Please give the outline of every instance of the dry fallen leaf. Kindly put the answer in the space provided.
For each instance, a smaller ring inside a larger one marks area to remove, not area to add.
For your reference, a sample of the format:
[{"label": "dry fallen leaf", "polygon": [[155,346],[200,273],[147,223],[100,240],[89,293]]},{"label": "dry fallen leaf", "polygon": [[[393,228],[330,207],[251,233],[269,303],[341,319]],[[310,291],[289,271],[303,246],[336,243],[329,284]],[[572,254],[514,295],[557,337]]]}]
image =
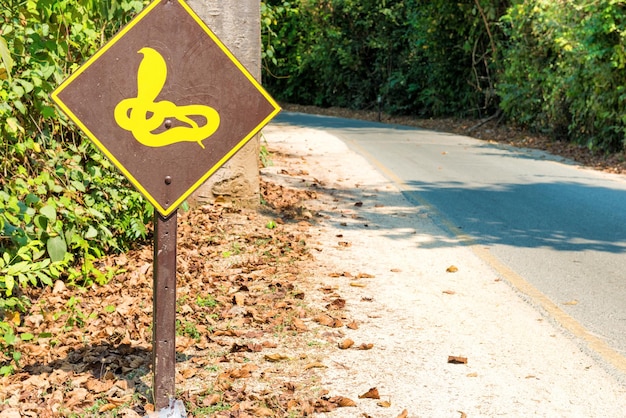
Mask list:
[{"label": "dry fallen leaf", "polygon": [[446,361],[450,364],[467,364],[467,360],[468,361],[466,357],[458,356],[448,356],[448,361]]},{"label": "dry fallen leaf", "polygon": [[446,272],[450,273],[454,273],[458,271],[458,268],[456,266],[453,265],[449,266],[446,270]]},{"label": "dry fallen leaf", "polygon": [[358,327],[359,327],[357,322],[353,320],[353,321],[347,324],[346,325],[347,328],[354,330],[358,329]]},{"label": "dry fallen leaf", "polygon": [[373,348],[374,344],[370,343],[363,343],[356,349],[363,350],[369,350]]},{"label": "dry fallen leaf", "polygon": [[334,299],[331,303],[326,306],[327,309],[341,309],[345,308],[346,302],[346,300],[342,298],[336,298],[338,299]]},{"label": "dry fallen leaf", "polygon": [[202,400],[202,405],[205,406],[211,406],[221,402],[221,395],[219,394],[214,393],[209,395]]},{"label": "dry fallen leaf", "polygon": [[396,417],[399,418],[407,418],[408,416],[408,411],[409,410],[405,409]]},{"label": "dry fallen leaf", "polygon": [[101,381],[99,380],[90,380],[86,382],[86,388],[91,391],[97,394],[110,390],[114,383],[114,381],[112,380]]},{"label": "dry fallen leaf", "polygon": [[326,368],[327,366],[320,362],[315,362],[307,364],[304,368],[306,370],[308,370],[312,368]]},{"label": "dry fallen leaf", "polygon": [[259,367],[250,363],[246,364],[246,365],[239,369],[232,370],[229,374],[230,378],[236,379],[243,378],[248,378],[252,376],[252,372],[259,369]]},{"label": "dry fallen leaf", "polygon": [[274,411],[268,408],[264,407],[258,407],[251,410],[252,414],[256,417],[270,417],[275,416]]},{"label": "dry fallen leaf", "polygon": [[380,399],[379,393],[377,388],[375,387],[371,388],[364,394],[358,396],[359,399],[367,398],[372,399]]},{"label": "dry fallen leaf", "polygon": [[346,339],[339,343],[338,342],[338,347],[341,349],[347,349],[353,346],[354,345],[354,341],[350,339]]},{"label": "dry fallen leaf", "polygon": [[375,278],[375,276],[371,274],[365,273],[358,273],[357,275],[357,279],[368,278]]},{"label": "dry fallen leaf", "polygon": [[275,362],[284,361],[289,359],[289,357],[281,354],[276,353],[274,354],[267,354],[264,356],[265,360],[272,362]]},{"label": "dry fallen leaf", "polygon": [[302,319],[298,318],[293,318],[292,320],[292,324],[294,329],[299,332],[304,332],[308,331],[308,327],[305,324]]},{"label": "dry fallen leaf", "polygon": [[331,326],[333,328],[339,328],[343,326],[343,322],[339,319],[335,318]]},{"label": "dry fallen leaf", "polygon": [[236,330],[232,329],[229,329],[225,330],[215,330],[214,333],[215,336],[233,336],[235,337],[240,335],[240,332]]},{"label": "dry fallen leaf", "polygon": [[387,408],[391,407],[392,403],[388,400],[384,401],[381,401],[377,402],[377,405],[381,407]]},{"label": "dry fallen leaf", "polygon": [[99,414],[100,413],[101,413],[113,410],[114,409],[118,408],[118,405],[117,405],[113,403],[108,403],[103,405],[98,409]]},{"label": "dry fallen leaf", "polygon": [[456,292],[452,290],[445,290],[443,291],[442,292],[442,293],[452,295],[454,295]]},{"label": "dry fallen leaf", "polygon": [[238,306],[244,306],[245,304],[245,295],[239,292],[234,294],[233,299],[234,303]]},{"label": "dry fallen leaf", "polygon": [[564,302],[563,305],[567,305],[571,306],[576,305],[579,303],[578,300],[575,299],[567,302]]},{"label": "dry fallen leaf", "polygon": [[356,403],[352,400],[346,397],[338,396],[337,397],[333,397],[329,399],[330,402],[335,404],[339,406],[340,407],[355,407]]},{"label": "dry fallen leaf", "polygon": [[332,327],[335,321],[331,316],[324,314],[318,314],[314,319],[314,321],[320,324],[325,326]]},{"label": "dry fallen leaf", "polygon": [[232,388],[233,382],[231,378],[230,380],[229,373],[230,372],[224,372],[219,374],[214,385],[215,390],[223,392],[230,390]]},{"label": "dry fallen leaf", "polygon": [[353,287],[357,287],[362,288],[366,287],[366,284],[358,282],[350,282],[349,285]]},{"label": "dry fallen leaf", "polygon": [[467,418],[467,414],[465,412],[461,411],[456,411],[460,413],[460,418]]},{"label": "dry fallen leaf", "polygon": [[15,325],[20,325],[21,321],[20,313],[16,311],[8,311],[4,313],[4,316],[7,322],[11,322]]}]

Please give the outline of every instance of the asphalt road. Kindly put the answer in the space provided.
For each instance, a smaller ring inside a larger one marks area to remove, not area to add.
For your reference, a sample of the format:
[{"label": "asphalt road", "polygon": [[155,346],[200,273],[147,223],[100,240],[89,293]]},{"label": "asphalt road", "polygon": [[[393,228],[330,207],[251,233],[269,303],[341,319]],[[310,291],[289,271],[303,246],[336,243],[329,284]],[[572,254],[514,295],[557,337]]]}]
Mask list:
[{"label": "asphalt road", "polygon": [[618,356],[626,356],[626,192],[626,177],[606,174],[580,168],[570,162],[536,150],[520,149],[450,134],[377,123],[287,112],[283,112],[272,122],[322,129],[340,138],[350,147],[362,155],[399,186],[408,200],[417,206],[426,206],[435,213],[436,221],[457,237],[466,235],[488,256],[483,258],[497,270],[509,272],[540,291],[539,299],[545,295],[555,306],[582,326],[582,333],[603,341]]}]

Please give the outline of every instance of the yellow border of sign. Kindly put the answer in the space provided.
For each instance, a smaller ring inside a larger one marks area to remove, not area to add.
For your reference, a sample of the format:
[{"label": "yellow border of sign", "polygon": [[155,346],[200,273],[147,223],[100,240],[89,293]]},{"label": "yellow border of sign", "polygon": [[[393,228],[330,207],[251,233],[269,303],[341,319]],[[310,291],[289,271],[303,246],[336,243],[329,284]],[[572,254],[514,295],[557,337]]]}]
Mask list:
[{"label": "yellow border of sign", "polygon": [[162,207],[130,173],[108,150],[97,138],[63,102],[59,99],[58,95],[62,91],[111,47],[163,0],[155,0],[143,10],[126,26],[122,29],[108,42],[63,82],[51,94],[51,98],[61,109],[96,145],[146,198],[163,216],[167,216],[175,210],[201,185],[252,138],[265,125],[281,111],[280,107],[243,65],[237,59],[201,19],[183,0],[176,0],[228,57],[242,73],[268,101],[274,109],[271,113],[237,144],[204,175],[183,193],[181,197],[174,202],[166,209]]}]

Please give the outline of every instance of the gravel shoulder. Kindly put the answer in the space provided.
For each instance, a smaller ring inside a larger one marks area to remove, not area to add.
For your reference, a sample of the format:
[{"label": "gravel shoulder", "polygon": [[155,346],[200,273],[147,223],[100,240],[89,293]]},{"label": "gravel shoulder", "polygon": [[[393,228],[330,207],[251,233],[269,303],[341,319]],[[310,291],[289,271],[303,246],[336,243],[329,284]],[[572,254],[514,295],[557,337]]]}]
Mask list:
[{"label": "gravel shoulder", "polygon": [[[343,396],[355,401],[355,405],[315,415],[321,417],[483,417],[500,416],[593,417],[626,415],[626,390],[622,378],[588,355],[578,342],[563,332],[455,237],[437,227],[428,208],[415,206],[406,201],[396,187],[339,139],[323,131],[274,123],[263,129],[263,141],[272,154],[273,165],[262,170],[265,177],[290,187],[316,190],[317,198],[306,203],[317,215],[318,221],[309,244],[314,249],[315,261],[311,271],[314,285],[346,300],[342,313],[346,322],[357,321],[358,329],[343,328],[327,332],[318,344],[331,344],[319,384],[331,396]],[[371,388],[377,389],[381,399],[359,398]],[[356,344],[345,350],[336,346],[349,338]],[[449,356],[467,359],[466,363],[449,363]],[[370,350],[357,349],[362,344],[373,344]]]}]

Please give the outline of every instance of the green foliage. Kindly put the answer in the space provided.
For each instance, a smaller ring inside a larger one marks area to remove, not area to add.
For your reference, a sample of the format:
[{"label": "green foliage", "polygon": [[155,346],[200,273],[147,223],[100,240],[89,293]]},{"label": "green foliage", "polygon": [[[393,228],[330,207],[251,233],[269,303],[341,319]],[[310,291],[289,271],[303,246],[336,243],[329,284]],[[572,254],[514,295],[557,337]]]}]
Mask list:
[{"label": "green foliage", "polygon": [[201,337],[201,334],[197,327],[196,323],[192,321],[187,321],[181,322],[180,320],[176,320],[176,334],[181,336],[185,336],[193,339],[199,341]]},{"label": "green foliage", "polygon": [[97,312],[93,312],[87,316],[80,308],[81,299],[71,296],[66,305],[66,309],[54,315],[55,321],[64,316],[65,320],[65,329],[70,330],[76,327],[83,328],[90,320],[94,319],[98,316]]},{"label": "green foliage", "polygon": [[276,98],[288,102],[360,109],[376,108],[380,97],[384,111],[427,116],[485,116],[501,110],[513,122],[548,133],[559,139],[574,140],[591,148],[606,151],[624,150],[626,134],[626,8],[621,0],[594,0],[558,1],[538,0],[318,0],[269,0],[263,3],[264,83]]},{"label": "green foliage", "polygon": [[428,115],[446,115],[481,116],[496,111],[498,103],[495,91],[496,77],[501,68],[500,53],[500,43],[503,37],[498,21],[500,17],[506,10],[510,2],[498,0],[464,1],[437,0],[435,1],[421,1],[415,10],[414,25],[416,48],[414,53],[420,59],[411,63],[411,69],[408,73],[411,81],[410,90],[417,90],[417,101],[423,109],[422,113]]},{"label": "green foliage", "polygon": [[49,98],[49,94],[65,77],[98,49],[107,39],[144,6],[144,1],[52,0],[0,0],[0,161],[0,299],[0,352],[4,353],[4,372],[11,369],[10,361],[15,362],[15,339],[10,336],[14,324],[7,321],[9,313],[22,311],[28,303],[22,292],[25,287],[50,285],[60,278],[71,284],[89,285],[94,282],[104,283],[112,272],[103,273],[94,267],[95,260],[108,252],[126,250],[137,239],[147,236],[146,224],[151,218],[152,210],[118,173],[109,161],[102,157],[56,109]]},{"label": "green foliage", "polygon": [[218,306],[218,302],[217,301],[211,294],[208,294],[205,296],[198,295],[197,300],[196,298],[196,303],[198,307],[210,307],[212,308]]},{"label": "green foliage", "polygon": [[624,69],[626,62],[625,40],[626,32],[626,11],[622,1],[608,0],[581,0],[574,2],[525,1],[513,5],[504,18],[505,30],[509,38],[505,56],[507,65],[501,79],[498,91],[502,100],[502,108],[509,118],[519,123],[551,134],[559,139],[574,140],[593,149],[612,151],[623,149],[626,131],[625,104],[626,75]]},{"label": "green foliage", "polygon": [[494,87],[497,58],[496,43],[501,36],[497,21],[509,2],[493,0],[455,2],[448,0],[385,0],[301,0],[289,2],[291,9],[283,7],[284,3],[266,2],[265,9],[282,10],[271,15],[275,20],[268,19],[265,42],[272,47],[272,60],[265,63],[264,82],[278,99],[297,103],[356,108],[370,108],[378,106],[379,98],[388,112],[430,115],[477,114],[494,110],[497,105]]}]

